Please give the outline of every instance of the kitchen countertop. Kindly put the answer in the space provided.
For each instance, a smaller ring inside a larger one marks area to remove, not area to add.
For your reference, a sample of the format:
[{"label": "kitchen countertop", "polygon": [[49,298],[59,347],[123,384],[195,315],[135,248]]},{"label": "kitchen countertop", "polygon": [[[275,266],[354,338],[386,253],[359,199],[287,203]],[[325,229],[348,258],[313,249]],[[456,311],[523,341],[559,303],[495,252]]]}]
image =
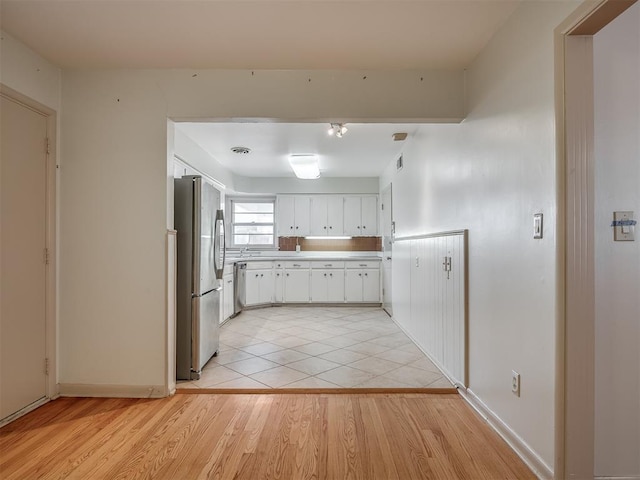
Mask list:
[{"label": "kitchen countertop", "polygon": [[266,251],[264,252],[249,252],[242,255],[227,253],[226,264],[231,264],[239,262],[256,261],[291,261],[302,260],[306,261],[323,260],[339,261],[356,260],[365,260],[374,261],[381,260],[382,256],[382,252],[371,251],[363,252],[335,251],[303,251],[299,252],[283,251]]}]

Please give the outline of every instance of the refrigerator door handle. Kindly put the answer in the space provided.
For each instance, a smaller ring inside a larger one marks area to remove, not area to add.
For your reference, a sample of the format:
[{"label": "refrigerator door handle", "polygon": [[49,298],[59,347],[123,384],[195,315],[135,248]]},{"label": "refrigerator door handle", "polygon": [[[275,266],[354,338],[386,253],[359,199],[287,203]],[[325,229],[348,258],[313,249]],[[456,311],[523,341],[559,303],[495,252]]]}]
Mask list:
[{"label": "refrigerator door handle", "polygon": [[[217,280],[218,279],[223,279],[223,274],[224,266],[226,258],[226,232],[224,226],[224,218],[222,209],[218,209],[216,212],[214,235],[214,267]],[[222,229],[223,238],[222,245],[220,245],[219,224]],[[218,263],[220,255],[219,254],[222,248],[222,263],[220,266]]]}]

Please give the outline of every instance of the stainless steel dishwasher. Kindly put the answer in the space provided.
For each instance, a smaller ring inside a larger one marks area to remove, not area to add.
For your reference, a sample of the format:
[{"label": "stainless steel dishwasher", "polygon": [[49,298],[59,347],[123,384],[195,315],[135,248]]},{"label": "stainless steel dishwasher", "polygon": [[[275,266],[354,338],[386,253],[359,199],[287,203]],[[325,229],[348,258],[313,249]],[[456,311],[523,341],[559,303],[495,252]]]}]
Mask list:
[{"label": "stainless steel dishwasher", "polygon": [[246,302],[246,269],[247,265],[246,262],[237,262],[234,266],[234,316],[238,315],[242,310]]}]

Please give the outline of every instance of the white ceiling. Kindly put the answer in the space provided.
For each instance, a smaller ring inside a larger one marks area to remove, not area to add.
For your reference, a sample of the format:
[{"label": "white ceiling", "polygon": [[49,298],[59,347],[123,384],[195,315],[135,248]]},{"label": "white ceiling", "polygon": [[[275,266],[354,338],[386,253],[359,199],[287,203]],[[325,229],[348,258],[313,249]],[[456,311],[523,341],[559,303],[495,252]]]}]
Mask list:
[{"label": "white ceiling", "polygon": [[519,0],[151,0],[0,0],[0,24],[3,29],[58,66],[78,68],[200,68],[255,69],[460,69],[468,65],[517,6]]},{"label": "white ceiling", "polygon": [[[341,139],[328,135],[329,123],[177,123],[176,128],[184,133],[227,168],[237,174],[249,177],[294,177],[288,162],[288,154],[312,153],[318,154],[321,173],[323,177],[378,177],[387,165],[399,155],[405,142],[393,141],[392,134],[398,132],[406,132],[411,136],[419,128],[419,124],[346,124],[348,131]],[[248,147],[253,151],[248,155],[234,154],[230,149],[237,146]]]}]

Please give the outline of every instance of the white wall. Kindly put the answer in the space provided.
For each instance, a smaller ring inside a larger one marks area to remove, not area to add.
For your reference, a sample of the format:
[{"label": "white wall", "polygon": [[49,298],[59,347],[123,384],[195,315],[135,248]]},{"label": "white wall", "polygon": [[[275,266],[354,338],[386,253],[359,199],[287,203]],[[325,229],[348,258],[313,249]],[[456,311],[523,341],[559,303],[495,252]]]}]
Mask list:
[{"label": "white wall", "polygon": [[236,191],[246,193],[316,193],[320,194],[327,193],[353,193],[362,194],[371,193],[378,194],[379,180],[377,177],[356,177],[350,178],[324,177],[314,180],[303,180],[295,178],[278,177],[270,178],[258,178],[242,177],[236,176]]},{"label": "white wall", "polygon": [[[554,467],[555,290],[556,198],[554,111],[554,63],[553,30],[577,6],[577,2],[523,2],[469,68],[467,78],[469,114],[462,124],[423,126],[404,148],[404,168],[396,173],[394,160],[380,180],[381,189],[393,181],[393,211],[397,237],[469,228],[469,369],[470,390],[510,429],[546,464],[547,475]],[[533,240],[533,214],[544,213],[544,239]],[[511,369],[521,373],[521,398],[514,396],[510,391]],[[397,307],[394,303],[394,312],[404,312],[407,308]]]},{"label": "white wall", "polygon": [[[64,70],[63,77],[62,155],[65,161],[61,173],[61,250],[63,261],[60,268],[60,381],[75,392],[87,385],[98,385],[103,394],[112,385],[154,388],[165,384],[166,290],[166,229],[170,224],[170,184],[167,170],[168,118],[187,120],[214,118],[278,118],[292,121],[331,118],[415,121],[434,118],[444,121],[463,117],[463,72],[259,71],[113,70]],[[172,148],[181,149],[179,137]]]},{"label": "white wall", "polygon": [[0,31],[0,82],[16,91],[37,101],[58,112],[60,111],[60,81],[61,73],[59,68],[38,55],[23,44],[4,31]]},{"label": "white wall", "polygon": [[640,478],[640,323],[640,228],[636,227],[636,242],[614,242],[611,224],[614,210],[634,210],[636,221],[640,218],[640,5],[636,4],[594,36],[595,138],[595,174],[596,334],[596,365],[595,475],[611,477],[622,476]]}]

